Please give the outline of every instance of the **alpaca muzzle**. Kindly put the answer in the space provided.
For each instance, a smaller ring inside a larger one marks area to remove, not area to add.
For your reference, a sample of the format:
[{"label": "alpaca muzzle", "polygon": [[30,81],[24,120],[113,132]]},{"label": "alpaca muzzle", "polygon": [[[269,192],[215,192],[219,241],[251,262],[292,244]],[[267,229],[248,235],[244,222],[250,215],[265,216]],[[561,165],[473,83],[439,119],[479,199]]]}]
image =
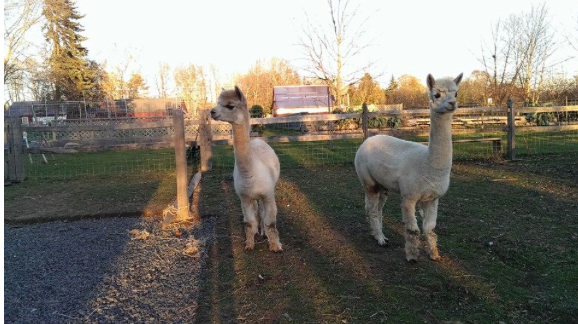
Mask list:
[{"label": "alpaca muzzle", "polygon": [[219,116],[219,114],[214,110],[216,109],[212,109],[210,112],[211,118],[217,120]]}]

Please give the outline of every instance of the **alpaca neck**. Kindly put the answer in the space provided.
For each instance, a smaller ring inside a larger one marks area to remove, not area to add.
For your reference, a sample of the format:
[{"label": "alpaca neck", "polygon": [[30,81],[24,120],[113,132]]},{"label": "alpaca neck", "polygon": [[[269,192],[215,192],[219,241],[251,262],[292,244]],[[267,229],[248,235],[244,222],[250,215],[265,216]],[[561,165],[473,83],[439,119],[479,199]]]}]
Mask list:
[{"label": "alpaca neck", "polygon": [[434,168],[439,170],[446,169],[450,169],[452,165],[452,136],[451,131],[452,113],[438,114],[430,110],[430,133],[428,149],[428,164]]},{"label": "alpaca neck", "polygon": [[252,158],[252,154],[250,144],[250,125],[248,121],[241,124],[232,124],[235,162],[240,171],[243,172],[249,170],[251,165]]}]

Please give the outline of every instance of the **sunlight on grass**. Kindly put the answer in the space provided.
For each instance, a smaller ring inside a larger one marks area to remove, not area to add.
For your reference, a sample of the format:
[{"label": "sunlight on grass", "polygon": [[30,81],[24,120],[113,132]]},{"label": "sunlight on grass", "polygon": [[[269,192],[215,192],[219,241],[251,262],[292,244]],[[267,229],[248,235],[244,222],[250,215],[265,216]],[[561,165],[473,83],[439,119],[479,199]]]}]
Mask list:
[{"label": "sunlight on grass", "polygon": [[[270,268],[271,257],[282,257],[282,254],[274,255],[268,250],[267,241],[256,242],[256,249],[252,251],[244,251],[244,227],[241,221],[242,216],[239,202],[231,187],[227,182],[222,185],[226,199],[223,203],[228,211],[229,226],[232,230],[231,239],[234,243],[232,245],[232,253],[234,260],[234,270],[236,274],[236,288],[234,294],[236,308],[239,314],[238,319],[242,320],[253,314],[253,308],[261,308],[260,304],[272,300],[277,300],[275,310],[271,309],[264,310],[264,313],[258,315],[262,321],[275,321],[280,314],[276,315],[277,309],[282,309],[284,303],[296,303],[296,300],[288,299],[281,296],[280,292],[289,289],[291,297],[298,293],[302,302],[306,300],[308,304],[313,306],[317,311],[312,315],[319,321],[324,321],[326,306],[339,304],[339,298],[331,294],[322,281],[309,264],[291,264],[292,274],[283,274],[283,268]],[[287,287],[289,281],[278,279],[264,287],[260,292],[261,296],[259,301],[252,300],[251,296],[242,293],[244,287],[250,287],[256,285],[264,285],[263,281],[272,278],[284,278],[286,275],[293,276],[297,275],[300,279],[298,288],[293,286]],[[218,309],[213,309],[213,320],[217,319]],[[258,272],[257,277],[249,276],[254,270]],[[285,249],[292,249],[285,244]],[[283,241],[283,232],[280,239]]]},{"label": "sunlight on grass", "polygon": [[[481,281],[482,276],[473,275],[465,268],[457,262],[444,255],[444,251],[440,249],[440,256],[443,258],[438,262],[432,262],[433,265],[443,271],[444,275],[448,276],[458,284],[462,286],[467,290],[484,299],[494,302],[498,299],[493,287],[482,280]],[[403,237],[405,229],[403,224],[398,222],[392,222],[384,219],[384,227],[386,226],[399,235]],[[428,256],[427,252],[425,249],[425,243],[422,239],[420,246],[420,262],[431,262],[427,260]]]},{"label": "sunlight on grass", "polygon": [[[325,255],[336,262],[340,262],[339,266],[345,266],[351,275],[360,278],[368,278],[371,274],[371,270],[369,265],[354,245],[327,221],[325,216],[311,203],[309,198],[300,189],[297,185],[282,177],[278,185],[279,191],[284,193],[284,198],[280,204],[280,208],[284,214],[294,215],[291,220],[301,233],[305,235],[312,249],[321,255]],[[370,288],[372,293],[377,294],[381,294],[380,287],[371,284]],[[331,244],[325,244],[327,240],[332,240]],[[340,263],[346,260],[346,263]]]},{"label": "sunlight on grass", "polygon": [[455,165],[454,169],[469,175],[486,178],[491,177],[490,181],[499,182],[504,182],[517,187],[541,193],[558,197],[564,197],[571,200],[578,199],[578,190],[569,183],[560,182],[557,178],[554,182],[552,177],[544,176],[517,171],[517,172],[501,170],[499,173],[490,173],[487,168],[476,166],[468,166],[467,168],[459,165]]}]

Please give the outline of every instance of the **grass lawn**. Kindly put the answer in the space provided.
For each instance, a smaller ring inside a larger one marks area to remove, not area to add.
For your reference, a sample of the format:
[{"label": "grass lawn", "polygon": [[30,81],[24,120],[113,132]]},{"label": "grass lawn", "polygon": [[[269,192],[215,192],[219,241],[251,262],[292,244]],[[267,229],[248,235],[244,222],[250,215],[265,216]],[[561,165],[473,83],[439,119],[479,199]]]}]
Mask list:
[{"label": "grass lawn", "polygon": [[174,149],[168,148],[164,149],[108,150],[68,154],[45,154],[48,163],[42,163],[42,158],[40,154],[32,154],[33,163],[30,163],[28,154],[24,154],[24,167],[27,178],[32,179],[60,179],[81,178],[87,176],[108,176],[131,175],[146,172],[161,172],[174,170],[175,166],[174,157]]},{"label": "grass lawn", "polygon": [[201,193],[201,212],[204,217],[217,216],[216,241],[209,249],[210,258],[206,268],[197,323],[442,323],[446,321],[469,323],[574,323],[578,314],[578,157],[574,154],[544,156],[510,163],[458,162],[454,165],[449,193],[441,199],[437,230],[442,261],[429,261],[423,249],[418,264],[410,264],[405,261],[399,196],[391,194],[384,211],[384,232],[391,242],[388,248],[379,247],[370,234],[363,210],[363,193],[352,164],[311,168],[283,168],[276,194],[279,211],[278,226],[285,251],[279,254],[268,252],[266,241],[260,240],[254,251],[245,252],[242,214],[231,176],[215,172],[204,177]]},{"label": "grass lawn", "polygon": [[[281,165],[288,168],[297,167],[320,167],[332,165],[337,166],[353,162],[357,149],[361,143],[361,139],[353,139],[351,140],[344,140],[309,142],[275,143],[269,143],[275,150],[280,159]],[[578,131],[566,131],[564,132],[554,132],[536,133],[520,132],[516,136],[516,148],[517,156],[522,157],[534,155],[573,152],[578,152]],[[453,156],[455,161],[466,160],[495,159],[491,142],[470,142],[466,143],[454,143],[453,148]],[[234,164],[233,150],[232,146],[217,145],[213,147],[213,166],[219,169],[231,169]],[[502,152],[507,151],[506,133],[502,132],[481,133],[454,135],[453,140],[487,138],[502,138]],[[421,142],[428,142],[428,136],[414,136],[409,135],[401,137],[406,140]]]},{"label": "grass lawn", "polygon": [[162,215],[162,211],[176,196],[176,185],[175,174],[172,170],[154,173],[150,172],[137,175],[117,176],[113,177],[89,176],[74,179],[42,181],[34,180],[27,180],[22,183],[5,187],[4,194],[4,203],[5,221],[29,222],[68,219],[95,216],[115,216],[130,214],[139,215],[143,213],[147,215]]},{"label": "grass lawn", "polygon": [[[40,162],[40,155],[33,155],[33,164],[29,163],[27,153],[24,157],[26,181],[4,188],[5,219],[9,221],[27,222],[63,219],[71,219],[88,216],[113,216],[127,214],[161,215],[164,208],[176,198],[175,162],[173,149],[140,149],[119,151],[111,150],[85,153],[67,154],[45,154],[48,161],[47,165]],[[189,158],[188,174],[192,176],[193,170],[197,168]]]}]

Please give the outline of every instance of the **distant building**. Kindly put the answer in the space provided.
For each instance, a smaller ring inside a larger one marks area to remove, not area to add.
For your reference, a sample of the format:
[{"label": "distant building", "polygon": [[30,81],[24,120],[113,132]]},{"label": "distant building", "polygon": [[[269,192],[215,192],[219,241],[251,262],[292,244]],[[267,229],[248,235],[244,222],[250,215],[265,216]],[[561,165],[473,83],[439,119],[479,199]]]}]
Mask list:
[{"label": "distant building", "polygon": [[314,114],[327,113],[331,113],[333,105],[335,100],[331,94],[328,86],[324,85],[300,85],[298,86],[275,86],[273,90],[273,107],[272,112],[274,116],[283,116],[302,113],[310,113]]}]

